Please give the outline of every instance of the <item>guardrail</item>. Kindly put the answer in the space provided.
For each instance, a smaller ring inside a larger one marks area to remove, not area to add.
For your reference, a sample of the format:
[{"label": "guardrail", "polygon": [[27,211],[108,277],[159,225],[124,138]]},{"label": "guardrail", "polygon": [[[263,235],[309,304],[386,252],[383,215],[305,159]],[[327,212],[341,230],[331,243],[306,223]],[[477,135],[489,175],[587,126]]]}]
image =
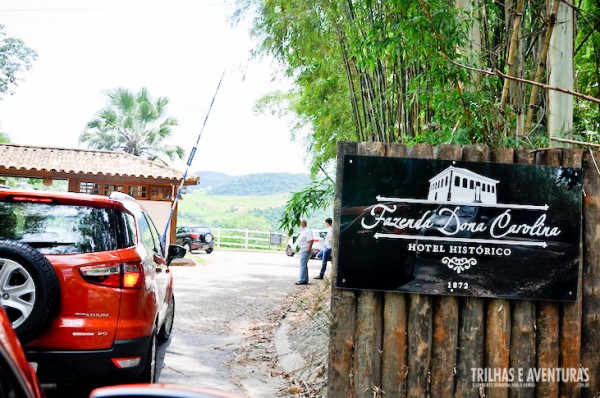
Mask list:
[{"label": "guardrail", "polygon": [[285,245],[287,241],[287,236],[278,232],[270,232],[245,229],[239,229],[221,228],[213,228],[215,243],[215,247],[225,247],[249,249],[262,250],[275,250],[277,251],[285,249]]}]

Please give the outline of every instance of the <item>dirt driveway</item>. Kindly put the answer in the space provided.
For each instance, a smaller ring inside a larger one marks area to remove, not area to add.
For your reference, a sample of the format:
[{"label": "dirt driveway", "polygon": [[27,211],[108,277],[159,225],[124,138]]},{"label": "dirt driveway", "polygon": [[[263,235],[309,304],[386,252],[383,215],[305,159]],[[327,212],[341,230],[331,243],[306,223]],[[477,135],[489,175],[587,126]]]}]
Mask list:
[{"label": "dirt driveway", "polygon": [[[298,257],[291,258],[282,253],[266,253],[216,250],[211,254],[200,253],[193,255],[201,264],[194,266],[183,266],[171,267],[175,280],[176,316],[172,339],[162,346],[160,353],[163,359],[159,382],[215,388],[253,398],[277,396],[283,386],[281,378],[271,376],[278,372],[245,365],[236,360],[236,352],[252,333],[259,333],[274,322],[291,295],[306,287],[295,286],[298,270]],[[314,260],[309,263],[310,277],[317,275],[320,263]]]}]

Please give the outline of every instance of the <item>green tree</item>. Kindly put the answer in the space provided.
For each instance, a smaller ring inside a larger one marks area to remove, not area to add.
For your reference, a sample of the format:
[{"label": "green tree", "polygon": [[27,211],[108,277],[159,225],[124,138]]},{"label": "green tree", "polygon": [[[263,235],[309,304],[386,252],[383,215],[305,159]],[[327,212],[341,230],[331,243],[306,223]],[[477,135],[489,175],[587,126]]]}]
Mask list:
[{"label": "green tree", "polygon": [[170,160],[183,157],[184,151],[182,147],[164,144],[164,140],[171,136],[173,132],[172,127],[179,123],[173,118],[164,116],[165,108],[168,103],[168,98],[160,97],[155,100],[150,96],[146,88],[142,88],[137,94],[123,88],[119,88],[108,92],[109,102],[107,106],[96,114],[96,117],[89,122],[85,130],[80,136],[80,142],[85,143],[91,148],[97,149],[121,151],[167,164],[164,155]]},{"label": "green tree", "polygon": [[8,134],[0,132],[0,143],[10,143],[10,136],[9,138]]},{"label": "green tree", "polygon": [[20,79],[19,74],[21,71],[30,69],[33,61],[37,58],[37,53],[26,45],[21,39],[13,37],[8,37],[4,30],[4,25],[0,25],[0,94],[13,94],[12,87],[17,85],[17,83]]},{"label": "green tree", "polygon": [[[549,40],[557,21],[558,1],[550,0],[462,0],[458,1],[436,0],[335,0],[304,2],[289,0],[240,0],[238,11],[240,15],[250,8],[254,11],[254,32],[261,45],[257,53],[273,55],[283,65],[284,73],[297,83],[289,93],[276,93],[263,99],[256,108],[286,110],[298,120],[294,135],[303,132],[301,137],[312,160],[313,187],[331,198],[332,189],[323,189],[323,184],[331,183],[324,171],[332,168],[337,140],[395,142],[411,145],[419,142],[459,144],[485,144],[492,147],[507,146],[533,148],[549,145],[547,133],[547,92],[517,79],[546,83]],[[585,60],[585,68],[577,67],[580,87],[589,94],[598,95],[598,32],[600,27],[597,1],[583,0],[576,6],[579,60]],[[289,213],[281,220],[285,224],[306,214],[312,205],[322,205],[319,192],[307,188],[288,203]],[[578,106],[576,129],[586,125],[587,134],[598,129],[598,104]]]},{"label": "green tree", "polygon": [[[600,99],[600,5],[597,1],[583,0],[579,9],[578,30],[575,52],[575,63],[578,79],[578,91]],[[600,104],[594,104],[587,101],[577,100],[574,112],[576,133],[580,139],[600,144]]]}]

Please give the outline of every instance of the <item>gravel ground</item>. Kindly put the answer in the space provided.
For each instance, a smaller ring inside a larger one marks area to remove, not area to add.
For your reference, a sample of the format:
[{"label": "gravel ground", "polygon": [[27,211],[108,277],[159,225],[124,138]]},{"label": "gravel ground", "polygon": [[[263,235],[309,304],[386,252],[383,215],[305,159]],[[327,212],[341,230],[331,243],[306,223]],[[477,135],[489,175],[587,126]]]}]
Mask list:
[{"label": "gravel ground", "polygon": [[[328,335],[328,315],[329,296],[327,280],[313,281],[307,286],[295,286],[298,270],[298,257],[289,258],[282,253],[266,253],[216,250],[211,254],[199,253],[192,256],[199,265],[171,267],[175,280],[176,318],[172,339],[161,347],[163,361],[159,382],[184,384],[218,389],[249,397],[264,397],[315,396],[324,395],[325,369]],[[302,358],[304,364],[300,370],[290,366],[280,354],[281,349],[290,349],[294,357]],[[311,277],[317,275],[320,265],[319,261],[311,260],[308,267]]]}]

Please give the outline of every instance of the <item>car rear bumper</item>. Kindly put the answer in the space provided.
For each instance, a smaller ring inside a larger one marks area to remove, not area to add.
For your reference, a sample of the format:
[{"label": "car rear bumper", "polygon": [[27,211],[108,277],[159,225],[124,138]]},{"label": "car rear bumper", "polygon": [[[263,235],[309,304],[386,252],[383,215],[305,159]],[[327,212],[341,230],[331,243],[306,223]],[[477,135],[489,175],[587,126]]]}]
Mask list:
[{"label": "car rear bumper", "polygon": [[[104,350],[70,351],[52,350],[26,350],[26,355],[29,362],[37,363],[37,375],[41,384],[94,384],[135,382],[141,376],[150,342],[150,336],[144,338],[118,341],[110,349]],[[136,356],[142,357],[138,366],[127,368],[119,368],[113,363],[112,358],[127,358]]]},{"label": "car rear bumper", "polygon": [[195,250],[205,250],[208,248],[212,248],[214,247],[214,243],[195,242],[191,242],[192,249]]}]

